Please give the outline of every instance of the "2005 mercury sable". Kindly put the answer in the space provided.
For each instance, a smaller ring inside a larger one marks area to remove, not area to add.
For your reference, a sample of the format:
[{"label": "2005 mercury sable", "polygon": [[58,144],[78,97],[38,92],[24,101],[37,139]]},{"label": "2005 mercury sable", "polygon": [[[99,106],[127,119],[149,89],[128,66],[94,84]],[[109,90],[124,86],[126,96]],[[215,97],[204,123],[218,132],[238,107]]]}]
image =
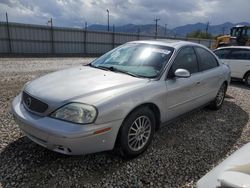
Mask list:
[{"label": "2005 mercury sable", "polygon": [[31,140],[47,148],[61,153],[73,155],[97,152],[119,148],[122,154],[129,157],[134,157],[146,150],[159,126],[187,112],[208,104],[213,109],[219,109],[222,105],[230,78],[230,71],[228,67],[220,62],[210,50],[198,44],[180,41],[136,41],[127,43],[105,54],[88,65],[72,68],[48,74],[26,84],[21,92],[14,100],[12,104],[13,114],[21,129]]}]

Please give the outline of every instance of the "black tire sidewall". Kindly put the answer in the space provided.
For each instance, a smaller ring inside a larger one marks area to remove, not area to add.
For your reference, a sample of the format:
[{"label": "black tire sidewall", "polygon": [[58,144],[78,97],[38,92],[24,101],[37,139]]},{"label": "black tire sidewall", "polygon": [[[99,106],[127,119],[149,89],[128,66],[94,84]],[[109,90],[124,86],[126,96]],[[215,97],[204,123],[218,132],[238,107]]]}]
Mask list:
[{"label": "black tire sidewall", "polygon": [[[147,148],[151,142],[155,131],[155,123],[156,123],[154,114],[153,113],[149,108],[145,107],[144,108],[140,108],[131,113],[124,121],[120,130],[120,145],[123,155],[127,157],[134,157],[144,152]],[[128,143],[128,133],[131,126],[134,121],[141,116],[146,116],[150,119],[151,123],[151,134],[148,140],[148,141],[143,148],[137,151],[134,151],[129,148]]]},{"label": "black tire sidewall", "polygon": [[[223,94],[223,98],[221,104],[218,105],[216,102],[216,99],[215,99],[215,105],[216,105],[217,109],[220,109],[223,104],[223,103],[225,99],[225,95],[226,95],[226,84],[224,83],[222,84],[222,86],[221,86],[219,91],[222,89],[222,87],[224,87],[224,94]],[[217,97],[216,97],[217,98]]]},{"label": "black tire sidewall", "polygon": [[250,86],[250,85],[247,80],[248,80],[248,77],[250,77],[250,72],[248,73],[247,73],[244,79],[245,79],[245,84],[248,86]]},{"label": "black tire sidewall", "polygon": [[219,106],[216,101],[217,99],[217,94],[216,97],[209,106],[210,109],[215,110],[219,110],[222,106],[225,99],[227,88],[226,84],[224,83],[223,83],[220,88],[218,92],[220,92],[221,88],[224,87],[224,93],[223,100]]}]

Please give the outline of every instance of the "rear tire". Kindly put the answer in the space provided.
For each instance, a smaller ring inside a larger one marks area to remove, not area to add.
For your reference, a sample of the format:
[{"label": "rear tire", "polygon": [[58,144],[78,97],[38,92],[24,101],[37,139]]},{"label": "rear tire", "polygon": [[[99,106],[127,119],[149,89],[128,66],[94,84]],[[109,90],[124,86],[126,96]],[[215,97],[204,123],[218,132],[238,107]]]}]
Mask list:
[{"label": "rear tire", "polygon": [[244,78],[245,82],[246,85],[250,87],[250,72],[248,72],[245,76]]},{"label": "rear tire", "polygon": [[224,83],[223,83],[218,92],[214,100],[212,101],[208,107],[213,110],[219,110],[223,104],[223,102],[225,98],[227,87],[228,86]]},{"label": "rear tire", "polygon": [[145,107],[136,110],[125,119],[121,127],[120,132],[120,151],[123,157],[128,158],[133,158],[139,155],[145,151],[151,142],[155,131],[155,123],[156,123],[154,114],[153,113],[149,108]]}]

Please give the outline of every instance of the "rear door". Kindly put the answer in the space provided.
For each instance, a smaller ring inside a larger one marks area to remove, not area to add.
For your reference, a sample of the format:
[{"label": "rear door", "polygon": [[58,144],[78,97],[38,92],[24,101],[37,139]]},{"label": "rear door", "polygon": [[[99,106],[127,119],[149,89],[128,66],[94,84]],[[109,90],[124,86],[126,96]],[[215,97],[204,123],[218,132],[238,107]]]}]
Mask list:
[{"label": "rear door", "polygon": [[204,48],[200,47],[194,47],[198,58],[199,69],[201,77],[200,78],[199,90],[196,90],[197,101],[201,104],[205,104],[213,100],[216,96],[218,91],[224,80],[223,79],[223,73],[219,64],[217,60],[213,54],[209,51]]}]

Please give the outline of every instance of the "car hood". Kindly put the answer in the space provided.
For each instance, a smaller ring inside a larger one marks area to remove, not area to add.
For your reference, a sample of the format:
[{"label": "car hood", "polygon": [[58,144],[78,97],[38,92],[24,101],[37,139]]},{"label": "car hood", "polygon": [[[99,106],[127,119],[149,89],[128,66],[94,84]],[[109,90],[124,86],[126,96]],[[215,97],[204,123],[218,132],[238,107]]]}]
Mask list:
[{"label": "car hood", "polygon": [[59,103],[64,103],[67,101],[76,101],[84,98],[88,101],[79,101],[92,104],[102,100],[106,99],[111,96],[117,95],[119,93],[124,92],[136,87],[144,85],[149,81],[149,79],[137,78],[126,74],[103,70],[86,66],[80,66],[82,67],[77,67],[63,70],[48,74],[28,83],[25,87],[24,90],[28,93],[34,97],[39,99],[45,102],[51,103],[55,105]]}]

